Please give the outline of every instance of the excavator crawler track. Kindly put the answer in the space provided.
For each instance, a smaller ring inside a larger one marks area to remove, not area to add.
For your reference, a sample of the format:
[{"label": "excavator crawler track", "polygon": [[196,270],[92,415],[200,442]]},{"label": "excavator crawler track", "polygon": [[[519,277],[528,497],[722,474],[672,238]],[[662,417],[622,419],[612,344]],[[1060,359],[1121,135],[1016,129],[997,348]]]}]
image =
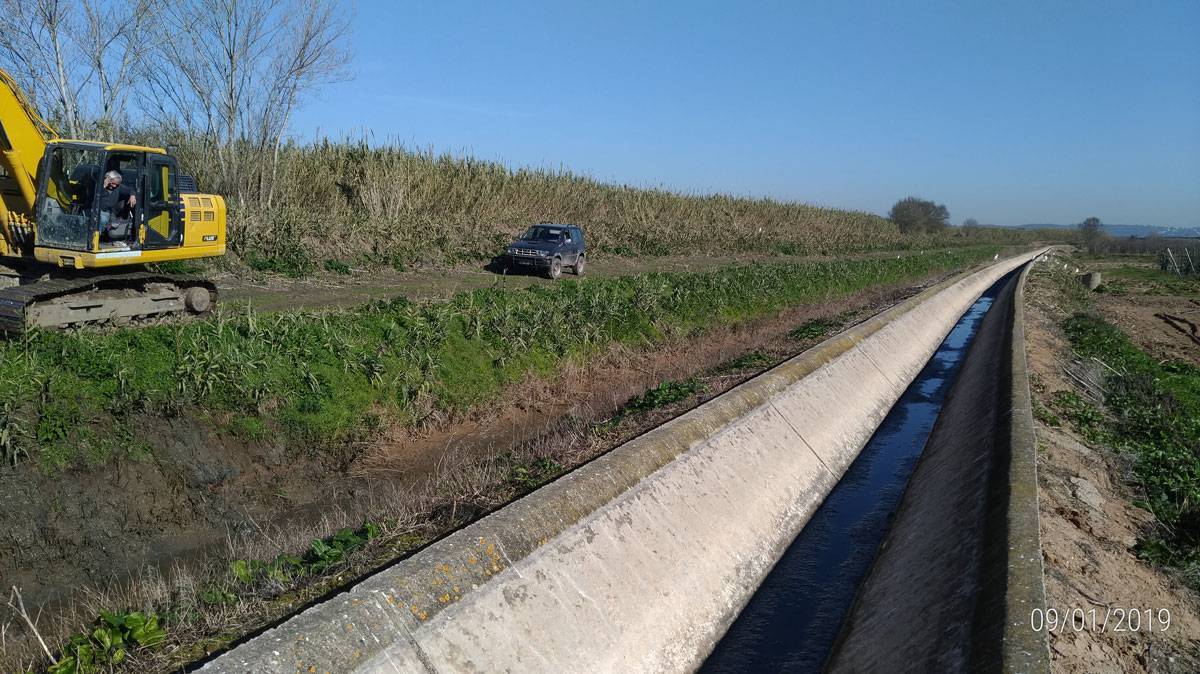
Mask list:
[{"label": "excavator crawler track", "polygon": [[0,289],[0,333],[18,335],[33,327],[54,328],[68,328],[100,324],[122,324],[152,318],[180,314],[206,314],[216,302],[217,288],[211,281],[200,278],[143,272],[122,274],[110,274],[39,280],[28,284]]}]

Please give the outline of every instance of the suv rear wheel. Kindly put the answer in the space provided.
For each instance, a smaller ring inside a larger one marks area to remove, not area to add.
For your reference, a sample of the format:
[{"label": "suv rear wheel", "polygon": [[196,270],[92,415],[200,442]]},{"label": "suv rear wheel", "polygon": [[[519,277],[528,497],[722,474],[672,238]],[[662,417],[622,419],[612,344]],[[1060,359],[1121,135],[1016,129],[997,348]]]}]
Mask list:
[{"label": "suv rear wheel", "polygon": [[547,274],[550,279],[557,279],[561,276],[562,270],[562,262],[560,258],[554,257],[550,264]]},{"label": "suv rear wheel", "polygon": [[572,270],[574,274],[578,276],[582,276],[585,270],[586,260],[585,256],[581,255],[577,258]]}]

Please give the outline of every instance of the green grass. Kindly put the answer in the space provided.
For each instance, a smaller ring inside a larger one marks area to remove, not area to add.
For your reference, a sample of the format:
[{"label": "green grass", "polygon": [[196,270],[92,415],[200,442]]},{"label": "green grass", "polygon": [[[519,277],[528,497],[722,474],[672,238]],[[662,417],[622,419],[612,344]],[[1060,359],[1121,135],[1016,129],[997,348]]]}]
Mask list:
[{"label": "green grass", "polygon": [[746,321],[791,306],[850,293],[875,285],[902,282],[991,258],[995,248],[979,247],[892,258],[784,264],[754,264],[701,273],[658,273],[629,277],[576,281],[523,289],[493,288],[463,293],[447,301],[418,306],[402,300],[329,313],[258,314],[249,310],[218,314],[209,320],[100,333],[31,332],[21,341],[0,343],[0,433],[6,458],[33,456],[45,469],[106,461],[110,456],[144,452],[136,442],[112,443],[122,429],[137,428],[133,415],[203,417],[250,441],[270,436],[314,452],[373,434],[383,417],[416,424],[434,410],[463,410],[495,397],[505,387],[530,374],[548,374],[568,358],[581,357],[612,342],[649,345],[667,334],[686,336],[719,324]]},{"label": "green grass", "polygon": [[1180,276],[1174,273],[1148,266],[1126,264],[1103,271],[1104,289],[1109,292],[1124,294],[1193,295],[1200,296],[1200,276]]},{"label": "green grass", "polygon": [[1185,363],[1158,361],[1136,347],[1118,328],[1093,315],[1078,312],[1063,325],[1073,347],[1081,356],[1098,358],[1119,372],[1106,375],[1106,405],[1112,416],[1106,419],[1077,396],[1058,395],[1056,402],[1065,415],[1084,430],[1085,437],[1106,442],[1136,458],[1136,476],[1145,491],[1144,504],[1163,526],[1158,534],[1142,543],[1141,554],[1155,561],[1187,570],[1192,581],[1200,586],[1200,369]]}]

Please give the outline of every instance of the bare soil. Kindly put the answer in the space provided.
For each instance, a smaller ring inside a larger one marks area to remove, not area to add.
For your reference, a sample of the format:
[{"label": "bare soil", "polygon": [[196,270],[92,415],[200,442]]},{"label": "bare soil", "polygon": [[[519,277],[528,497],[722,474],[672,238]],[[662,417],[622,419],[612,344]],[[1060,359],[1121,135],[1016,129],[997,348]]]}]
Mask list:
[{"label": "bare soil", "polygon": [[1163,295],[1143,293],[1124,294],[1099,294],[1096,299],[1097,308],[1106,320],[1120,327],[1138,347],[1160,360],[1175,360],[1200,365],[1200,341],[1192,339],[1189,335],[1200,337],[1200,295]]},{"label": "bare soil", "polygon": [[[1081,629],[1068,627],[1049,633],[1053,671],[1065,674],[1108,672],[1200,672],[1200,600],[1180,580],[1140,560],[1133,547],[1154,522],[1151,514],[1132,504],[1140,496],[1131,476],[1129,460],[1102,446],[1090,446],[1068,427],[1055,428],[1038,421],[1036,427],[1039,443],[1039,504],[1048,609],[1055,609],[1061,617],[1075,610],[1085,623]],[[1073,361],[1070,347],[1059,325],[1070,315],[1044,271],[1034,271],[1026,287],[1026,349],[1035,400],[1049,408],[1051,394],[1065,389],[1085,393],[1064,371]],[[1196,359],[1182,335],[1161,331],[1155,321],[1145,320],[1145,313],[1157,308],[1178,311],[1188,308],[1190,297],[1156,297],[1153,305],[1139,306],[1136,300],[1097,293],[1101,313],[1152,353]],[[1130,610],[1141,611],[1139,630],[1118,622]],[[1161,608],[1170,613],[1169,629],[1158,623]],[[1153,630],[1146,621],[1147,608],[1154,614]]]}]

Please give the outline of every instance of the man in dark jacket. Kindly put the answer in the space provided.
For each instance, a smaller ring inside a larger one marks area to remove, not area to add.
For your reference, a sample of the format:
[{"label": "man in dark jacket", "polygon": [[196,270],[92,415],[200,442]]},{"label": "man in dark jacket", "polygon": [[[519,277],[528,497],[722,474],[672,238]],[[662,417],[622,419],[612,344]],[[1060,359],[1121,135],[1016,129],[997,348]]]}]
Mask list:
[{"label": "man in dark jacket", "polygon": [[103,190],[100,196],[100,220],[101,230],[110,241],[122,240],[128,237],[131,228],[134,211],[137,201],[136,195],[132,189],[126,186],[122,185],[123,177],[119,171],[113,170],[105,174],[103,184]]}]

